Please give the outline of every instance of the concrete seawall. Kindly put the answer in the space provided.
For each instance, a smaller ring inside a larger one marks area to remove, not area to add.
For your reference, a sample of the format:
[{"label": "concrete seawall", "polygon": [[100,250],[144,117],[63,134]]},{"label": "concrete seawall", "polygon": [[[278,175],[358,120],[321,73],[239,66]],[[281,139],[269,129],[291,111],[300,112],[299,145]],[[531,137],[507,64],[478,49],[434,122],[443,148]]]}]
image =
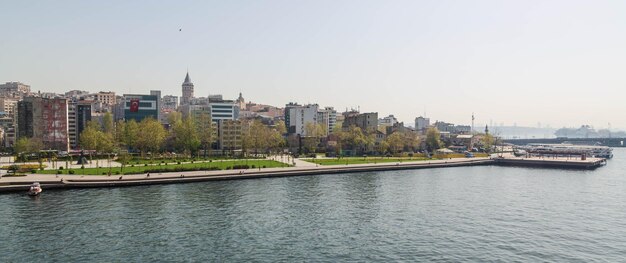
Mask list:
[{"label": "concrete seawall", "polygon": [[52,175],[30,175],[23,177],[7,177],[0,179],[0,193],[26,191],[31,183],[35,181],[40,182],[44,190],[57,189],[91,188],[100,187],[116,187],[161,184],[184,183],[208,181],[233,180],[263,178],[331,174],[351,173],[381,171],[436,168],[483,165],[493,164],[494,160],[487,158],[475,158],[471,159],[460,159],[395,163],[339,165],[299,168],[295,167],[285,168],[271,168],[256,170],[202,171],[171,173],[153,174],[149,177],[145,175],[103,176],[94,176],[66,175],[59,177]]}]

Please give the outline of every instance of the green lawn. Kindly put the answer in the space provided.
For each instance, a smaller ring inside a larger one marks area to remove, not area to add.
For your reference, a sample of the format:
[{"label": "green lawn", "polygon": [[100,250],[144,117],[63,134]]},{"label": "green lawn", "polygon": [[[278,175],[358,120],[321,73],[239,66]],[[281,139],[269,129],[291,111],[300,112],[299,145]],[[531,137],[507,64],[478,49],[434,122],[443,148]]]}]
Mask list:
[{"label": "green lawn", "polygon": [[[232,169],[233,166],[241,166],[248,165],[250,169],[262,167],[262,168],[287,167],[286,164],[270,160],[229,160],[225,161],[201,162],[183,164],[153,165],[143,166],[145,165],[136,165],[133,167],[129,165],[123,168],[123,172],[121,167],[115,167],[111,168],[111,174],[138,174],[150,172],[154,173],[163,172],[179,172],[186,171],[209,170],[219,170]],[[110,168],[101,168],[72,169],[76,174],[95,175],[100,175],[107,174]],[[37,171],[37,173],[46,174],[57,174],[59,170],[45,170],[41,171]],[[61,170],[62,174],[69,174],[69,169]]]},{"label": "green lawn", "polygon": [[[311,158],[301,159],[306,161],[316,163],[322,165],[335,165],[358,164],[367,164],[380,163],[397,162],[418,161],[437,160],[441,159],[454,158],[465,158],[464,154],[450,154],[446,155],[433,155],[433,158],[420,157],[353,157],[331,158],[325,158],[315,159]],[[474,157],[488,157],[488,154],[484,153],[474,153]]]},{"label": "green lawn", "polygon": [[316,163],[322,165],[331,165],[362,164],[377,163],[398,162],[417,161],[432,160],[427,158],[421,157],[415,157],[411,158],[407,157],[365,157],[367,158],[359,157],[344,157],[339,159],[337,158],[327,159],[321,158],[323,159],[302,159],[309,162]]},{"label": "green lawn", "polygon": [[[220,161],[222,160],[227,161],[231,161],[238,160],[233,158],[225,157],[212,157],[204,158],[200,157],[192,158],[184,158],[165,158],[143,159],[133,159],[128,161],[129,165],[133,164],[137,165],[138,164],[160,164],[158,163],[166,164],[164,163],[171,164],[175,164],[178,162],[189,162],[193,160],[195,162],[203,162],[211,160],[216,161]],[[246,158],[249,159],[256,159],[254,158]],[[243,160],[238,161],[245,161],[245,159],[241,159]]]}]

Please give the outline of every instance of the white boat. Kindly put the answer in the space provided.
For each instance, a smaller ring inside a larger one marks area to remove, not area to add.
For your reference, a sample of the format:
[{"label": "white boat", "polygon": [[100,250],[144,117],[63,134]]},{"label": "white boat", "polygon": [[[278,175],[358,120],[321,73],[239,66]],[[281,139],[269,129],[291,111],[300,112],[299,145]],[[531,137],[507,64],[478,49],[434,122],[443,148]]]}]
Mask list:
[{"label": "white boat", "polygon": [[39,183],[38,182],[34,182],[30,187],[28,191],[28,195],[32,196],[36,196],[40,194],[42,191],[42,189]]}]

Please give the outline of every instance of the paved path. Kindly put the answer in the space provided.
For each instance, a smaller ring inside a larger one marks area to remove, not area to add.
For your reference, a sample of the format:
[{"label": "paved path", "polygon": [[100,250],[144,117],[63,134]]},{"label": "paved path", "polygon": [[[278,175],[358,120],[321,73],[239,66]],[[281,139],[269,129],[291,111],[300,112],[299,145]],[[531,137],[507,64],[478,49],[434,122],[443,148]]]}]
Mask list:
[{"label": "paved path", "polygon": [[297,167],[317,167],[318,165],[314,163],[308,162],[298,158],[294,158],[290,156],[286,155],[276,155],[268,157],[268,159],[288,164]]}]

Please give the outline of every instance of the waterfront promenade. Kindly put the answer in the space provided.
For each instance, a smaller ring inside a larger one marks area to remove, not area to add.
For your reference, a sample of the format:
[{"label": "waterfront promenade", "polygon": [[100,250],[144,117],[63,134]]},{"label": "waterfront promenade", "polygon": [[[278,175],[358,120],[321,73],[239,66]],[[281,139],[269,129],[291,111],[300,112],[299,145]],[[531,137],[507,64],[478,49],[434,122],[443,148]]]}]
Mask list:
[{"label": "waterfront promenade", "polygon": [[44,189],[64,189],[75,188],[128,186],[158,184],[184,183],[192,182],[280,177],[364,172],[415,169],[455,167],[462,166],[491,165],[545,167],[568,169],[594,169],[606,163],[604,158],[589,158],[585,160],[561,157],[555,158],[547,158],[535,157],[525,158],[506,155],[499,157],[469,158],[459,158],[436,160],[428,160],[340,165],[320,165],[303,160],[272,156],[267,159],[287,163],[291,167],[200,171],[177,172],[123,175],[81,175],[29,174],[22,176],[0,177],[0,192],[6,192],[25,191],[32,182],[40,182]]},{"label": "waterfront promenade", "polygon": [[0,179],[0,192],[25,191],[32,182],[41,182],[43,189],[66,188],[107,187],[175,183],[222,180],[246,179],[259,178],[329,174],[411,169],[436,168],[493,164],[493,160],[489,158],[458,158],[454,159],[421,161],[410,161],[394,163],[360,164],[320,166],[297,159],[296,166],[281,168],[269,168],[234,170],[200,171],[165,173],[145,174],[100,176],[40,174],[27,174],[26,176],[4,177]]}]

